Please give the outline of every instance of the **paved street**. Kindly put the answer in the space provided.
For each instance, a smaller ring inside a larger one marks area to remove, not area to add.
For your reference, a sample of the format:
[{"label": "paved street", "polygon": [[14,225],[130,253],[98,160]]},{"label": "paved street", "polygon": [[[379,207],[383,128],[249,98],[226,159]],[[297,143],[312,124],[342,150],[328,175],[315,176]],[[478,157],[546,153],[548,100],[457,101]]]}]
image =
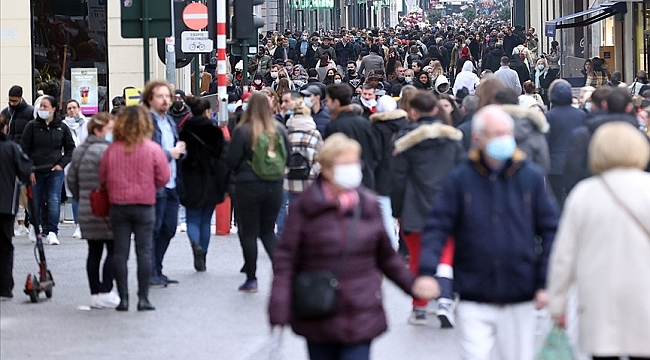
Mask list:
[{"label": "paved street", "polygon": [[[164,272],[169,276],[180,281],[180,286],[166,289],[151,289],[150,300],[157,307],[157,311],[140,313],[135,311],[136,297],[135,255],[132,249],[129,267],[131,310],[127,313],[119,313],[113,310],[79,310],[79,306],[88,305],[90,299],[85,269],[87,242],[71,238],[73,226],[65,224],[61,228],[60,246],[46,246],[46,255],[56,282],[53,298],[32,305],[22,291],[27,273],[38,269],[33,257],[33,245],[26,237],[14,238],[16,250],[14,300],[0,304],[0,358],[4,360],[25,359],[204,359],[239,360],[245,348],[268,333],[266,306],[271,277],[270,261],[260,246],[260,258],[258,262],[259,294],[246,294],[236,291],[245,278],[239,272],[242,262],[241,252],[236,235],[213,237],[208,258],[206,273],[196,273],[192,266],[192,257],[186,234],[181,232],[173,240],[164,262]],[[435,359],[454,360],[459,359],[458,343],[453,331],[440,331],[437,319],[431,319],[429,327],[415,327],[405,324],[410,311],[410,299],[389,282],[384,285],[385,298],[384,303],[389,319],[389,331],[373,343],[372,356],[373,360],[412,359]],[[299,360],[307,359],[305,341],[287,330],[284,337],[283,348],[284,359]]]}]

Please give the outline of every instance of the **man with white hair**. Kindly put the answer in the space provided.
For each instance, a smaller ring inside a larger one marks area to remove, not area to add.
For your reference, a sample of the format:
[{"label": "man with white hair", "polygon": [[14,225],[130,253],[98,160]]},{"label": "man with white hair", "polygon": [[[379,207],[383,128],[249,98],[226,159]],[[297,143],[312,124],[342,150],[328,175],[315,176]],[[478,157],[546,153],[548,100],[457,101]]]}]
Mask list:
[{"label": "man with white hair", "polygon": [[[462,359],[489,360],[495,346],[500,350],[494,357],[503,360],[532,360],[534,356],[536,318],[534,310],[543,308],[547,301],[545,288],[548,258],[558,222],[559,210],[555,201],[546,189],[543,172],[538,166],[526,159],[525,153],[516,147],[513,119],[497,105],[483,107],[475,116],[472,125],[473,148],[468,155],[469,160],[452,171],[433,202],[433,209],[425,222],[422,237],[422,249],[418,280],[415,286],[426,288],[436,288],[435,275],[443,247],[449,236],[455,237],[454,278],[454,290],[461,295],[456,318],[461,337]],[[542,242],[535,241],[537,235]]]}]

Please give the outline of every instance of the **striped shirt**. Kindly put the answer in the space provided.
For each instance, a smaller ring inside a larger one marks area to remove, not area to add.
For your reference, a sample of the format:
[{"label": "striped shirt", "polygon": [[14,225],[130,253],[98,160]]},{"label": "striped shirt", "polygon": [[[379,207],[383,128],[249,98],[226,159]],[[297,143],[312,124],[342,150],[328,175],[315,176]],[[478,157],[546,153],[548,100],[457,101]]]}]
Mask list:
[{"label": "striped shirt", "polygon": [[322,145],[323,141],[320,132],[316,130],[309,130],[303,131],[301,130],[289,131],[288,137],[291,147],[292,153],[299,152],[308,159],[311,166],[310,175],[308,180],[288,180],[285,176],[284,183],[284,190],[291,193],[301,193],[310,185],[320,172],[320,165],[315,161],[315,157]]}]

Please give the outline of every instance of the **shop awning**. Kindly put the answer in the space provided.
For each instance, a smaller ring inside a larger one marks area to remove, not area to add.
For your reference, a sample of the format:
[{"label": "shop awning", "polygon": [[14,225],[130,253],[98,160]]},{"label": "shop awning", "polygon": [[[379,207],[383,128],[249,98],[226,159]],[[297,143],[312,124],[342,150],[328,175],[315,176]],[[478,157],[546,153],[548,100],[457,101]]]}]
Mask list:
[{"label": "shop awning", "polygon": [[579,12],[554,19],[546,22],[545,25],[545,35],[548,37],[555,37],[555,33],[556,29],[570,28],[590,25],[611,16],[618,14],[623,14],[627,12],[627,7],[625,2],[611,2],[607,3],[604,3],[596,7]]}]

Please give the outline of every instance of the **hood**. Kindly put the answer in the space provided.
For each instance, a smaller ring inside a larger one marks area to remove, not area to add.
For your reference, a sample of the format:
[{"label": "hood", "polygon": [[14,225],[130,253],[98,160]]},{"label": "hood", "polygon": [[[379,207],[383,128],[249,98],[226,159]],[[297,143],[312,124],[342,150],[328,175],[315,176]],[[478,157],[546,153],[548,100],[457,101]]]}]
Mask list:
[{"label": "hood", "polygon": [[553,106],[561,106],[570,105],[572,102],[572,96],[573,98],[571,87],[565,83],[559,81],[553,88],[551,94],[551,102]]},{"label": "hood", "polygon": [[435,84],[435,88],[437,92],[438,86],[439,86],[443,84],[449,84],[448,78],[443,75],[439,75],[437,78]]},{"label": "hood", "polygon": [[462,132],[454,127],[442,124],[443,123],[434,123],[432,124],[427,124],[421,125],[416,128],[397,140],[394,146],[396,155],[397,154],[401,153],[421,143],[426,140],[432,140],[444,138],[456,141],[462,140]]},{"label": "hood", "polygon": [[455,45],[455,41],[451,40],[448,40],[442,45],[449,50],[451,50],[453,49]]},{"label": "hood", "polygon": [[287,127],[289,131],[303,131],[316,130],[316,125],[314,121],[312,116],[299,114],[295,114],[290,116],[286,123],[286,127]]},{"label": "hood", "polygon": [[[527,154],[518,148],[516,148],[511,159],[507,161],[505,165],[499,172],[503,177],[508,178],[513,176],[523,165],[527,158]],[[473,168],[482,176],[489,176],[493,171],[486,165],[483,154],[480,150],[475,148],[469,151],[468,158]]]},{"label": "hood", "polygon": [[[540,111],[533,108],[527,108],[517,105],[501,105],[502,109],[508,113],[515,121],[515,137],[518,138],[518,133],[523,130],[526,134],[536,130],[542,133],[546,133],[549,129],[549,125],[544,114]],[[522,122],[516,120],[528,120]]]},{"label": "hood", "polygon": [[490,55],[499,57],[499,58],[503,56],[504,55],[504,51],[503,50],[499,48],[496,48],[490,51]]},{"label": "hood", "polygon": [[407,113],[405,110],[399,109],[395,110],[381,113],[377,113],[373,114],[369,118],[371,122],[376,122],[387,121],[398,120],[403,119],[407,117]]},{"label": "hood", "polygon": [[474,67],[471,61],[465,61],[465,63],[463,65],[462,71],[474,72],[473,71]]}]

